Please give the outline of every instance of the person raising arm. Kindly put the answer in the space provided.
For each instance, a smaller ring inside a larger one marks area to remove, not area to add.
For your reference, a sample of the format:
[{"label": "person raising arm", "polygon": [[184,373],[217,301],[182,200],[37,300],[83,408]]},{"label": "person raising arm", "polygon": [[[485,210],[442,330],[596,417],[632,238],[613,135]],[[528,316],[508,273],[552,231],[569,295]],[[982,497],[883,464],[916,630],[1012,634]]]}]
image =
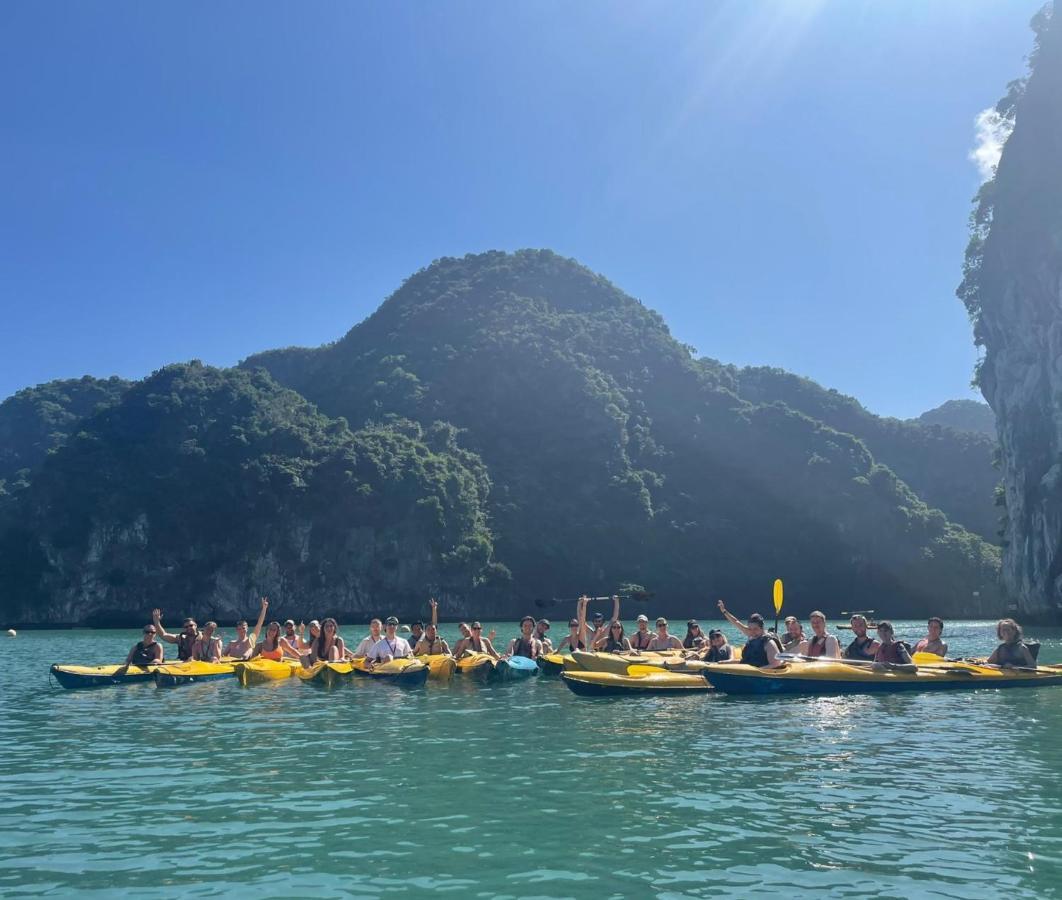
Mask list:
[{"label": "person raising arm", "polygon": [[248,623],[243,619],[236,624],[237,637],[226,645],[222,656],[242,660],[246,660],[250,658],[264,623],[268,606],[268,599],[262,598],[259,616],[252,634],[248,635]]},{"label": "person raising arm", "polygon": [[158,633],[158,637],[167,642],[177,645],[178,658],[182,663],[194,659],[195,646],[199,638],[199,633],[195,620],[189,617],[184,620],[182,631],[176,635],[166,632],[161,622],[161,611],[158,607],[152,610],[153,623]]},{"label": "person raising arm", "polygon": [[730,660],[720,661],[718,665],[745,664],[760,668],[781,668],[786,663],[781,659],[776,641],[766,632],[763,617],[757,613],[750,615],[746,624],[741,623],[731,614],[727,612],[722,601],[719,601],[719,607],[728,621],[746,635],[747,639],[742,651],[740,660]]}]

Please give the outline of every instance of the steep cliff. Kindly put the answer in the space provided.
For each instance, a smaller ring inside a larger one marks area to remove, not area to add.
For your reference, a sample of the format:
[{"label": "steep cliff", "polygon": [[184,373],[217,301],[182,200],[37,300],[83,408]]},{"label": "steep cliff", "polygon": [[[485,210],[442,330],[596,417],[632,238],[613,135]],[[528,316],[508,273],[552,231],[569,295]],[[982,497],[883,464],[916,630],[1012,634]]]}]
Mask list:
[{"label": "steep cliff", "polygon": [[1050,4],[1032,21],[1037,38],[1026,81],[1013,83],[997,111],[1013,125],[993,180],[983,186],[973,217],[973,234],[967,254],[965,278],[959,290],[975,324],[975,336],[986,352],[978,373],[980,387],[997,418],[1007,518],[1004,537],[1004,581],[1025,619],[1062,620],[1062,23]]}]

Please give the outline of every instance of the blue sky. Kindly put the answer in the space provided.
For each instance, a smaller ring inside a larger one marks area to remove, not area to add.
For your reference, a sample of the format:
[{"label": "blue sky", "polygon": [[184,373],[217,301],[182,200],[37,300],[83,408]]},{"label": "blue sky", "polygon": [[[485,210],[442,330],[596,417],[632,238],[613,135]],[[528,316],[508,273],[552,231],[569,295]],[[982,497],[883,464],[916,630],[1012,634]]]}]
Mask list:
[{"label": "blue sky", "polygon": [[74,2],[56,4],[11,0],[0,7],[0,230],[0,398],[28,384],[85,374],[139,377],[166,363],[194,358],[226,366],[259,349],[334,340],[372,311],[407,275],[439,257],[496,248],[549,247],[580,260],[663,314],[676,337],[725,362],[782,366],[855,396],[874,412],[907,417],[969,391],[975,355],[964,311],[955,296],[978,169],[966,158],[974,143],[974,118],[1023,73],[1037,1],[966,0],[663,2],[212,3]]}]

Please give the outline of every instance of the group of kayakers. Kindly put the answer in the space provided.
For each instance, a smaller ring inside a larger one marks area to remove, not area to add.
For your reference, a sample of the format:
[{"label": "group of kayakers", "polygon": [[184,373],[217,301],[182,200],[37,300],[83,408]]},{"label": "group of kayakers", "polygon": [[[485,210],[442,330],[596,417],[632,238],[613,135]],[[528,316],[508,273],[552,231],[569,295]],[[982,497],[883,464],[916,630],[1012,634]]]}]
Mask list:
[{"label": "group of kayakers", "polygon": [[[175,644],[180,661],[218,662],[222,658],[248,660],[257,657],[278,661],[289,659],[310,667],[319,661],[332,662],[363,658],[368,666],[414,656],[443,654],[459,658],[469,652],[486,654],[498,659],[517,655],[535,659],[544,654],[589,650],[611,653],[682,651],[707,662],[743,664],[767,668],[780,667],[793,659],[841,659],[904,671],[916,670],[912,654],[927,653],[945,657],[949,646],[943,641],[944,621],[935,616],[928,619],[926,635],[913,646],[897,640],[890,621],[876,623],[876,639],[869,634],[870,623],[862,613],[850,618],[853,639],[843,649],[838,637],[828,632],[826,615],[818,610],[809,615],[810,636],[796,617],[787,616],[783,633],[768,631],[763,617],[755,612],[743,623],[720,600],[717,605],[724,618],[747,638],[738,656],[719,628],[703,633],[698,620],[690,619],[683,639],[671,633],[668,619],[659,616],[652,631],[646,614],[637,615],[634,631],[628,636],[619,617],[620,599],[614,595],[611,619],[597,612],[587,620],[590,598],[583,596],[577,601],[576,614],[568,623],[569,633],[555,645],[549,636],[550,620],[526,615],[520,622],[520,631],[501,654],[494,646],[495,632],[484,635],[481,622],[459,623],[460,638],[452,648],[438,633],[438,602],[431,598],[431,622],[414,622],[408,629],[409,639],[398,633],[399,618],[371,619],[369,633],[353,650],[345,644],[334,617],[296,626],[295,620],[271,621],[260,638],[270,603],[264,598],[253,630],[244,619],[236,624],[236,637],[226,644],[218,634],[217,622],[209,621],[200,630],[195,620],[187,617],[176,635],[165,630],[159,608],[152,611],[152,623],[144,628],[143,639],[130,650],[125,665],[148,666],[164,661],[163,642]],[[1024,642],[1021,627],[1012,619],[1002,619],[996,627],[1001,642],[987,662],[1010,667],[1036,667],[1035,656]]]}]

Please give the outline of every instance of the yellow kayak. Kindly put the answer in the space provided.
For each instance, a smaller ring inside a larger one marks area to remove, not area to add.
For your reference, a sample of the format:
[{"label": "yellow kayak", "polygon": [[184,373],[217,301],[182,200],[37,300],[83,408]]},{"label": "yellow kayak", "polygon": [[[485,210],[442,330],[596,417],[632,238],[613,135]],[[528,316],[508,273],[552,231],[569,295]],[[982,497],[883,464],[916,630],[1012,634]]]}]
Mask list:
[{"label": "yellow kayak", "polygon": [[428,666],[430,678],[438,680],[448,680],[452,678],[456,667],[456,661],[450,654],[435,654],[431,655],[422,655],[415,658],[423,662]]},{"label": "yellow kayak", "polygon": [[235,673],[242,686],[286,679],[292,677],[297,669],[301,668],[301,663],[293,660],[274,661],[258,657],[249,661],[234,664]]},{"label": "yellow kayak", "polygon": [[580,672],[566,671],[561,678],[572,692],[582,696],[607,696],[616,695],[707,692],[713,689],[703,676],[698,675],[668,672],[662,669],[658,672],[638,667],[635,675],[585,671]]},{"label": "yellow kayak", "polygon": [[570,660],[565,661],[565,671],[587,671],[606,672],[614,674],[625,675],[630,665],[647,665],[663,667],[669,662],[680,664],[683,658],[679,651],[670,651],[665,653],[645,652],[639,654],[615,653],[576,650],[571,655]]},{"label": "yellow kayak", "polygon": [[224,661],[216,663],[197,661],[189,661],[164,664],[155,668],[155,679],[157,687],[170,687],[202,681],[232,677],[235,672],[233,661]]},{"label": "yellow kayak", "polygon": [[349,661],[337,662],[329,662],[319,661],[308,668],[300,664],[295,670],[295,675],[305,683],[311,683],[331,687],[343,678],[352,675],[352,665]]},{"label": "yellow kayak", "polygon": [[555,653],[545,654],[538,657],[537,662],[542,674],[547,675],[559,675],[564,669],[566,657],[563,654]]},{"label": "yellow kayak", "polygon": [[422,661],[413,657],[394,659],[385,663],[379,663],[370,667],[364,658],[357,658],[351,661],[352,669],[355,675],[375,680],[407,686],[416,686],[424,684],[428,677],[429,667]]},{"label": "yellow kayak", "polygon": [[456,673],[476,678],[488,679],[493,673],[496,663],[493,657],[485,653],[468,652],[460,659],[456,661]]}]

